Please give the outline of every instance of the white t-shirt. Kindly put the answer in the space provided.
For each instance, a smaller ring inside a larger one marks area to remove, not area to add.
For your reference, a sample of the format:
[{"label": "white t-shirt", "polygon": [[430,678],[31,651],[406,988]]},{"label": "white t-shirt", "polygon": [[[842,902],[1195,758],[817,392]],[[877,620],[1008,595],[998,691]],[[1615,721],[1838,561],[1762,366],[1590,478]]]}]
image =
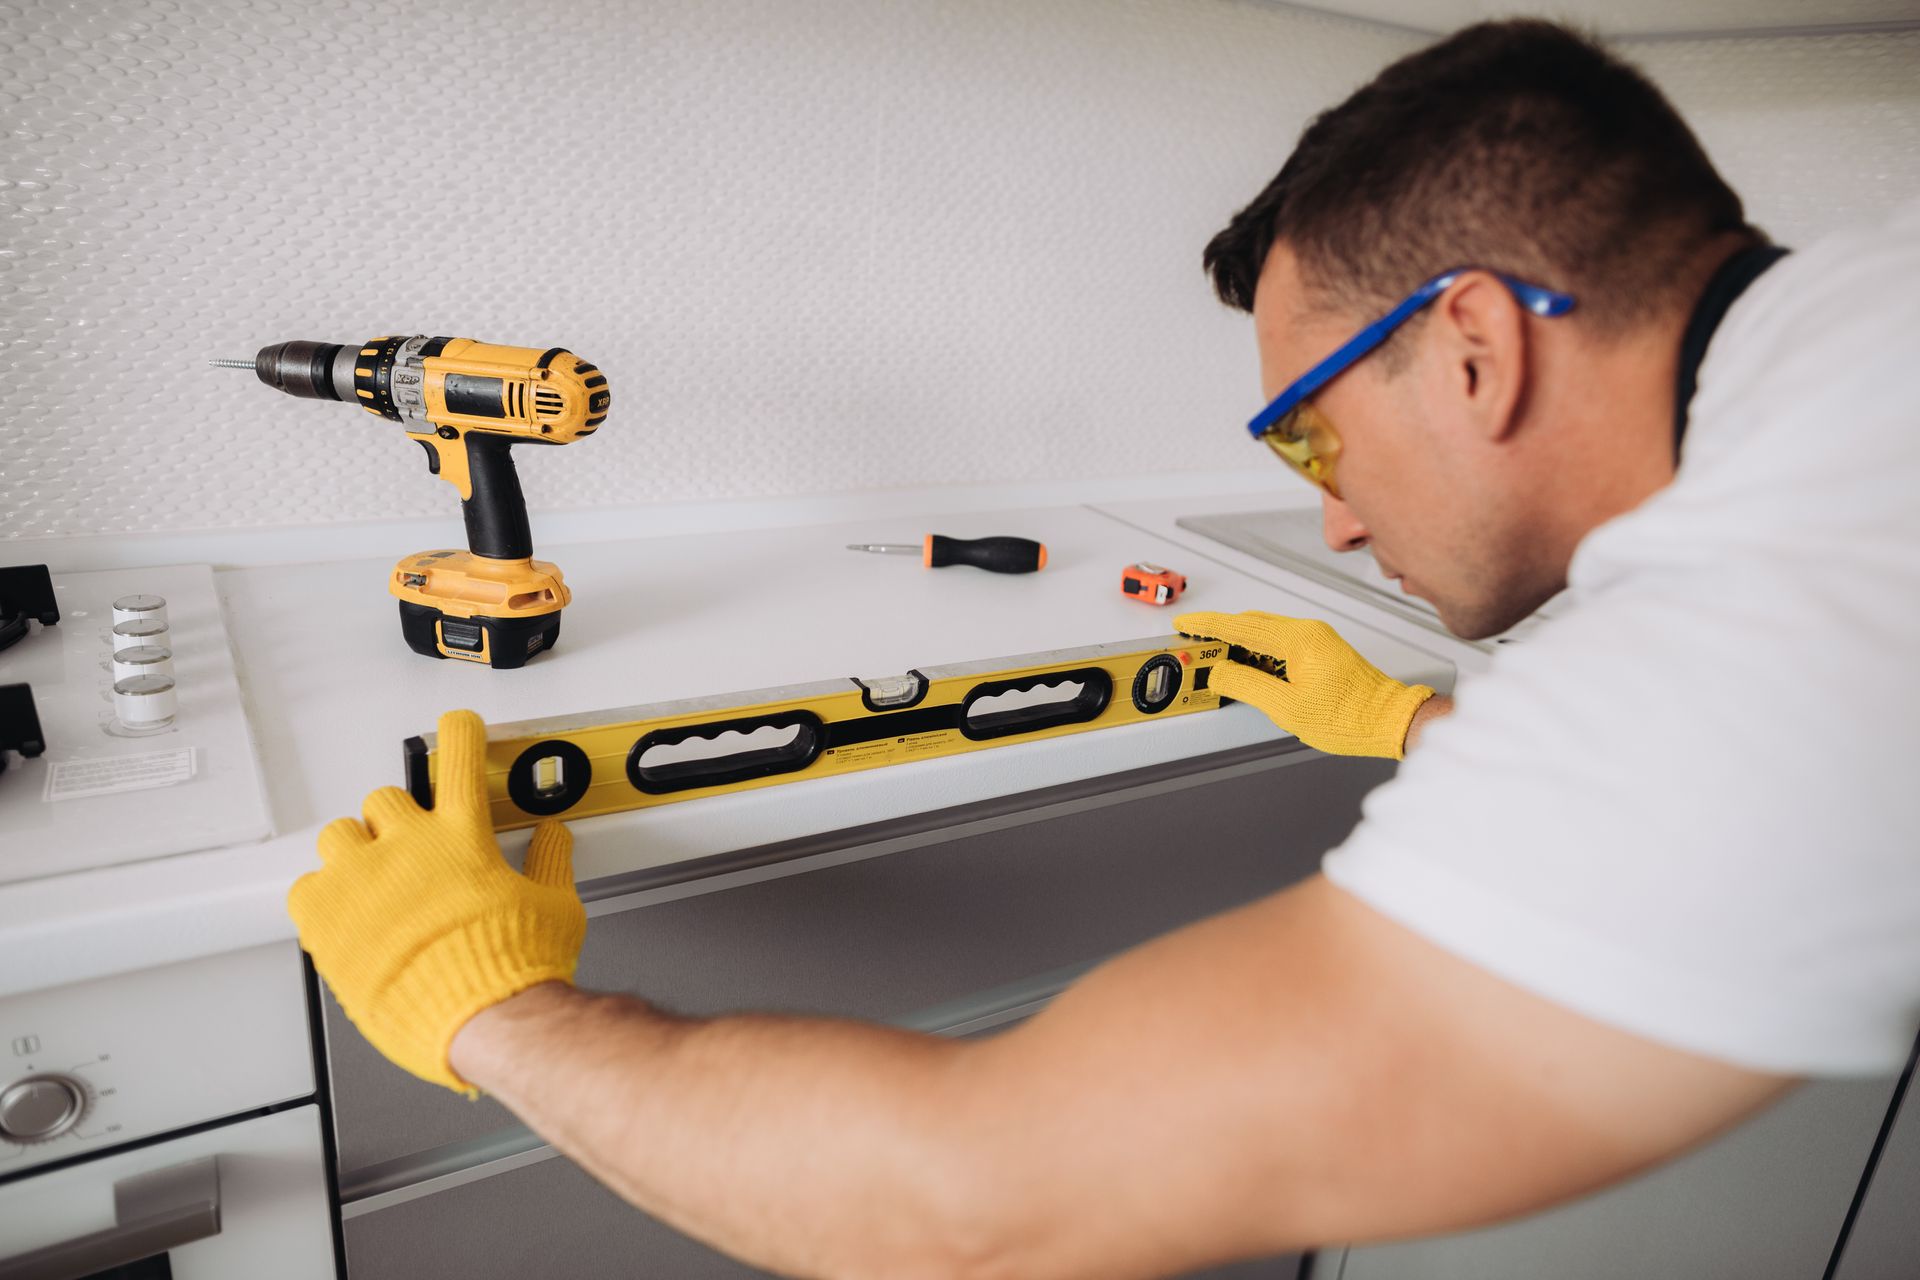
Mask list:
[{"label": "white t-shirt", "polygon": [[1592,1018],[1663,1043],[1755,1069],[1806,1075],[1898,1071],[1920,1027],[1920,203],[1878,229],[1834,237],[1784,258],[1737,299],[1707,348],[1675,483],[1587,536],[1571,562],[1565,607],[1528,642],[1501,650],[1489,672],[1462,684],[1457,712],[1428,729],[1394,780],[1369,798],[1361,827],[1325,861],[1328,878],[1389,917],[1490,972]]}]

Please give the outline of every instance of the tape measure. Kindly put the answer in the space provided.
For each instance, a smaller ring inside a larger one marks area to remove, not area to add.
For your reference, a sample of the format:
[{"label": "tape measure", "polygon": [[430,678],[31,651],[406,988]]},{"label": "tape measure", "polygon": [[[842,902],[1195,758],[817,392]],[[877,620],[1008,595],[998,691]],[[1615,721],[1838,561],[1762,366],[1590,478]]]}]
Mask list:
[{"label": "tape measure", "polygon": [[1156,605],[1169,604],[1177,600],[1187,587],[1186,576],[1161,566],[1145,562],[1138,562],[1123,569],[1121,587],[1123,594],[1140,601]]},{"label": "tape measure", "polygon": [[[852,678],[489,726],[486,765],[491,814],[496,830],[525,827],[546,816],[585,817],[874,768],[1217,708],[1222,700],[1208,685],[1214,667],[1227,659],[1227,645],[1172,636],[924,669],[881,679]],[[405,740],[406,787],[422,805],[431,805],[437,758],[433,733]]]}]

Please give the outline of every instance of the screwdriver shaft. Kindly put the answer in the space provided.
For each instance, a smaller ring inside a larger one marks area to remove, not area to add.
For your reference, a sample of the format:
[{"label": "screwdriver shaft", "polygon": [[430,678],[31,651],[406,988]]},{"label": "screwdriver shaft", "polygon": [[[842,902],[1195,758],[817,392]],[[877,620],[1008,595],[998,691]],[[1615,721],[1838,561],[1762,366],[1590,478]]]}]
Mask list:
[{"label": "screwdriver shaft", "polygon": [[884,554],[900,554],[923,555],[923,546],[919,544],[848,544],[846,549],[865,552]]}]

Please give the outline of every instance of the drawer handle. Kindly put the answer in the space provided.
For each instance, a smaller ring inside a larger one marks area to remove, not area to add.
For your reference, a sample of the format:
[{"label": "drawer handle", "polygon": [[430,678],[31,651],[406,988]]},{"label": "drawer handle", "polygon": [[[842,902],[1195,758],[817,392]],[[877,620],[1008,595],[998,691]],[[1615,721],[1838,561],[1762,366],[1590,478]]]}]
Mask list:
[{"label": "drawer handle", "polygon": [[220,1233],[221,1207],[217,1156],[207,1156],[183,1164],[123,1178],[114,1184],[116,1226],[0,1261],[0,1280],[73,1280],[138,1261]]}]

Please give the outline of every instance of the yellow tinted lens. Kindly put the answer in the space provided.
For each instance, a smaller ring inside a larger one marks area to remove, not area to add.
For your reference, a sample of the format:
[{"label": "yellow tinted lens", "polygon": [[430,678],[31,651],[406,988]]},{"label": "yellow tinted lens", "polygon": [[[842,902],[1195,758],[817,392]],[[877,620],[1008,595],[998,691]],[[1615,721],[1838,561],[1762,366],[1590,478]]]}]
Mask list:
[{"label": "yellow tinted lens", "polygon": [[1333,472],[1339,449],[1339,438],[1327,420],[1308,403],[1303,403],[1290,412],[1261,437],[1280,458],[1310,482],[1337,497]]}]

